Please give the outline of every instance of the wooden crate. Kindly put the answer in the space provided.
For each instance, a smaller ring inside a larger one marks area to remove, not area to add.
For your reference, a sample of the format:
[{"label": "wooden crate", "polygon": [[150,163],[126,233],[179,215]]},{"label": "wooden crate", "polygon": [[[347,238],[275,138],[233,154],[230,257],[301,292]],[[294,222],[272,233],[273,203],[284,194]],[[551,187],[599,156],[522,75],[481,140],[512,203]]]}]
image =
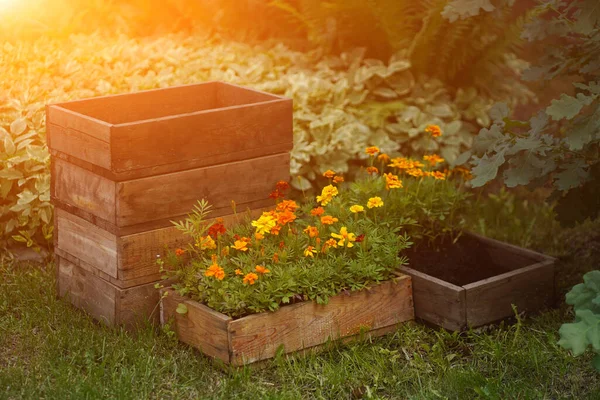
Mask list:
[{"label": "wooden crate", "polygon": [[514,316],[513,305],[520,311],[535,311],[552,304],[554,300],[554,258],[532,251],[470,233],[467,234],[478,239],[494,261],[510,270],[506,273],[461,286],[455,285],[419,271],[418,266],[414,268],[402,267],[400,271],[412,277],[415,312],[416,317],[449,330],[454,331],[481,326]]},{"label": "wooden crate", "polygon": [[[180,296],[171,287],[160,291],[167,295],[161,299],[161,323],[174,322],[174,328],[180,340],[199,349],[205,354],[235,366],[245,365],[274,357],[278,349],[282,348],[287,353],[316,348],[331,340],[346,339],[354,337],[363,332],[368,336],[379,336],[394,331],[398,324],[414,318],[411,282],[410,277],[403,275],[361,291],[342,293],[332,297],[326,305],[320,305],[310,301],[285,306],[274,312],[265,312],[236,319],[215,311],[204,305]],[[188,312],[182,315],[175,311],[179,303],[186,304]]]},{"label": "wooden crate", "polygon": [[111,96],[107,96],[47,106],[47,131],[49,147],[55,156],[71,156],[74,162],[113,181],[122,181],[250,159],[289,152],[293,146],[292,129],[292,100],[278,96],[219,82],[204,83]]},{"label": "wooden crate", "polygon": [[92,267],[74,258],[69,260],[56,254],[55,258],[57,270],[57,287],[58,295],[67,299],[76,307],[84,310],[97,320],[109,326],[123,325],[128,329],[134,329],[142,325],[147,321],[157,323],[159,315],[158,305],[159,301],[159,293],[152,283],[141,285],[126,289],[121,289],[98,276]]}]

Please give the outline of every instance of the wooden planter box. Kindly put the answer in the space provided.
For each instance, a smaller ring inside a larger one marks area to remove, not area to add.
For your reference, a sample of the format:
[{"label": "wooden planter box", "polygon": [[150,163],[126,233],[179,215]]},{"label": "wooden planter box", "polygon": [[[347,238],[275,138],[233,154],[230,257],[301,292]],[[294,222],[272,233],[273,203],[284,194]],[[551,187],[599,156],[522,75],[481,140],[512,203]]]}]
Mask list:
[{"label": "wooden planter box", "polygon": [[490,261],[497,268],[503,268],[506,272],[484,279],[460,285],[456,285],[420,271],[418,266],[401,268],[402,272],[412,277],[415,314],[417,318],[453,331],[486,325],[514,315],[512,305],[516,306],[518,312],[527,311],[535,311],[552,304],[554,299],[554,267],[555,259],[542,254],[474,234],[468,232],[467,236],[475,239],[487,255],[478,268],[484,269],[490,267]]},{"label": "wooden planter box", "polygon": [[[207,355],[221,360],[227,364],[238,366],[272,358],[281,347],[286,354],[312,348],[322,345],[328,341],[354,337],[361,333],[371,336],[379,336],[394,331],[398,324],[414,318],[411,283],[410,277],[403,275],[396,278],[374,286],[367,290],[343,293],[330,298],[328,305],[320,305],[309,301],[285,306],[274,312],[265,312],[235,319],[215,311],[204,305],[180,296],[172,288],[162,289],[163,296],[161,302],[161,323],[174,322],[174,328],[180,340],[200,350]],[[179,314],[175,311],[179,303],[184,303],[189,311],[185,314]]]},{"label": "wooden planter box", "polygon": [[[189,240],[173,227],[172,222],[183,219],[200,198],[207,199],[212,206],[211,218],[222,216],[232,224],[249,210],[254,216],[273,202],[269,195],[278,180],[289,181],[290,151],[293,147],[292,128],[292,100],[220,82],[199,84],[102,97],[47,106],[47,137],[52,159],[51,199],[55,207],[55,252],[57,256],[60,295],[72,294],[71,301],[99,319],[112,324],[128,320],[118,302],[107,299],[121,298],[161,279],[155,257],[165,254],[165,248],[183,247]],[[156,306],[157,296],[134,297],[147,303],[137,308],[146,310]],[[101,289],[105,295],[96,297],[96,291]],[[102,284],[90,283],[100,279]]]}]

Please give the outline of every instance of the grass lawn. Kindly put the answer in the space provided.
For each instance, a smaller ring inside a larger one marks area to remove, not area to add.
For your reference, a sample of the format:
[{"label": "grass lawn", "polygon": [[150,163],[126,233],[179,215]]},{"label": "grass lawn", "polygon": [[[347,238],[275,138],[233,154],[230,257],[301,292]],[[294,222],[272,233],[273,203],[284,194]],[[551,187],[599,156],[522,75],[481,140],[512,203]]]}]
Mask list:
[{"label": "grass lawn", "polygon": [[[224,370],[198,352],[178,342],[169,331],[148,327],[133,336],[119,329],[110,329],[99,325],[83,313],[55,297],[54,264],[43,266],[16,264],[0,265],[0,398],[14,399],[149,398],[272,398],[276,399],[309,398],[348,399],[358,398],[477,399],[600,399],[600,376],[590,366],[591,355],[574,358],[556,344],[561,323],[573,317],[565,306],[513,324],[458,334],[452,334],[413,323],[402,325],[395,334],[342,346],[334,345],[318,355],[276,359],[261,370],[246,369]],[[589,254],[582,259],[563,262],[560,269],[567,274],[592,268],[594,261]]]}]

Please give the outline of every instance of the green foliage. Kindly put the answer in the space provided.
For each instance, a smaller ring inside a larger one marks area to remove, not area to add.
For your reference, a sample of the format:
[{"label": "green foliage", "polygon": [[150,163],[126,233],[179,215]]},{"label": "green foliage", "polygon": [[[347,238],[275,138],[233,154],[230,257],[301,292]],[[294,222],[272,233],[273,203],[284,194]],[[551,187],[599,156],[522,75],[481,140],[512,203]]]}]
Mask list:
[{"label": "green foliage", "polygon": [[559,331],[561,338],[558,344],[564,348],[571,351],[575,357],[584,353],[589,346],[596,355],[592,362],[593,366],[600,372],[600,271],[592,271],[583,276],[584,282],[573,287],[566,297],[567,304],[572,305],[575,312],[575,321],[572,323],[567,323],[562,325]]},{"label": "green foliage", "polygon": [[[531,80],[547,80],[578,76],[580,81],[574,84],[574,95],[564,93],[547,107],[526,121],[510,119],[509,107],[499,104],[493,111],[493,126],[481,130],[474,143],[473,173],[475,177],[472,186],[480,186],[497,177],[502,177],[507,186],[553,184],[557,191],[565,192],[578,187],[592,179],[590,172],[599,159],[600,123],[600,65],[597,61],[600,57],[600,37],[598,33],[597,2],[593,0],[584,0],[567,3],[543,2],[536,10],[537,17],[528,24],[522,35],[531,40],[544,40],[553,46],[551,51],[547,51],[538,65],[529,69],[524,76]],[[556,42],[564,44],[556,48]]]}]

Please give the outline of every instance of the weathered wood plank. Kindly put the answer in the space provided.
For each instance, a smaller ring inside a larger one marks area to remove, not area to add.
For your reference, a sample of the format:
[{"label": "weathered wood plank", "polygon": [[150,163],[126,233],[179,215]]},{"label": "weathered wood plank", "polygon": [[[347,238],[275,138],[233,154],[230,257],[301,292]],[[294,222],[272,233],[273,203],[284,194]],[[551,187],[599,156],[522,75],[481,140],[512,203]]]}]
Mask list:
[{"label": "weathered wood plank", "polygon": [[216,101],[217,107],[229,107],[262,102],[266,102],[274,100],[288,100],[288,99],[268,93],[228,83],[219,82],[216,89]]},{"label": "weathered wood plank", "polygon": [[[275,182],[282,180],[289,181],[289,153],[276,155],[168,174],[117,183],[117,226],[129,226],[164,219],[171,219],[189,212],[199,199],[205,198],[216,210],[229,207],[233,201],[244,209],[246,204],[268,198]],[[177,195],[177,202],[173,201],[173,195]]]},{"label": "weathered wood plank", "polygon": [[[161,323],[165,323],[172,319],[176,320],[174,326],[180,340],[197,348],[209,356],[217,358],[229,364],[228,331],[228,324],[232,318],[217,312],[197,302],[188,300],[183,297],[178,295],[174,290],[168,288],[161,290],[161,295],[167,294],[161,301]],[[180,302],[186,305],[188,311],[185,315],[180,314],[175,311]]]},{"label": "weathered wood plank", "polygon": [[55,208],[55,212],[57,216],[56,231],[60,231],[60,235],[57,241],[57,247],[75,256],[89,264],[96,266],[97,268],[110,276],[118,278],[118,264],[117,237],[110,233],[97,227],[81,218],[66,212],[59,208]]},{"label": "weathered wood plank", "polygon": [[552,303],[554,296],[554,260],[547,260],[536,264],[464,286],[466,293],[466,300],[467,322],[470,326],[478,326],[499,320],[514,315],[512,304],[516,306],[518,311],[538,310]]},{"label": "weathered wood plank", "polygon": [[327,305],[319,305],[313,302],[305,302],[283,307],[274,313],[255,314],[229,322],[229,339],[231,355],[230,362],[235,366],[254,362],[273,357],[282,344],[286,352],[292,352],[322,344],[328,340],[355,335],[364,329],[369,330],[384,328],[412,319],[414,315],[411,292],[411,282],[408,275],[374,286],[370,289],[342,294],[332,297]]},{"label": "weathered wood plank", "polygon": [[111,130],[111,124],[72,109],[68,105],[69,103],[49,105],[46,108],[46,120],[48,124],[65,128],[69,131],[81,132],[98,140],[107,143],[110,141]]},{"label": "weathered wood plank", "polygon": [[52,197],[58,200],[62,203],[75,207],[113,224],[116,224],[116,183],[84,169],[59,159],[54,159],[52,163],[52,173],[55,177],[53,181]]},{"label": "weathered wood plank", "polygon": [[552,257],[524,248],[513,245],[493,239],[482,236],[468,231],[466,234],[475,238],[485,245],[485,249],[495,262],[509,269],[518,269],[535,263],[552,259]]},{"label": "weathered wood plank", "polygon": [[48,145],[52,153],[69,154],[72,158],[86,160],[93,165],[110,170],[111,166],[111,159],[110,144],[87,134],[73,129],[60,126],[51,123],[47,123],[46,128],[48,140]]},{"label": "weathered wood plank", "polygon": [[230,155],[227,162],[240,158],[240,153],[257,152],[259,156],[265,155],[260,150],[271,145],[287,145],[289,150],[292,145],[292,100],[272,100],[268,102],[251,104],[170,117],[160,118],[134,123],[115,125],[111,146],[114,171],[122,171],[140,169],[173,163],[182,160],[193,160],[210,157]]},{"label": "weathered wood plank", "polygon": [[449,330],[461,330],[467,327],[466,296],[465,289],[426,274],[409,267],[402,267],[401,272],[411,276],[413,284],[413,294],[415,313],[416,317],[445,328]]}]

